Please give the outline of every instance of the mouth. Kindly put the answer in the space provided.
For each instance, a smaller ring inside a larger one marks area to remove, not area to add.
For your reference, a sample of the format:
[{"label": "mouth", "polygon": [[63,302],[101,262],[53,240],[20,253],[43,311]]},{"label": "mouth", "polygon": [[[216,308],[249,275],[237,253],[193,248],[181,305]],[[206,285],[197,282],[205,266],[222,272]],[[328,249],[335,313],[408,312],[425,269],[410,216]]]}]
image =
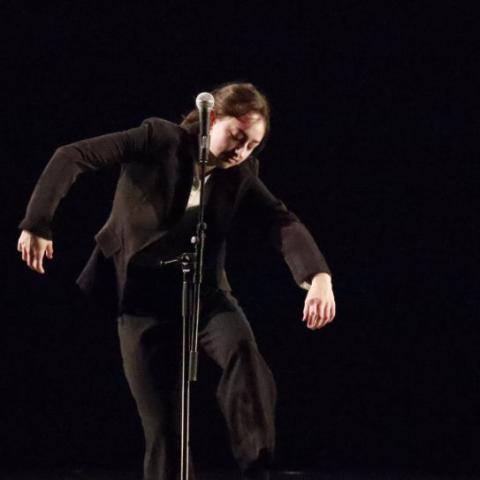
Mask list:
[{"label": "mouth", "polygon": [[228,163],[234,165],[238,163],[239,163],[239,159],[235,157],[231,156],[233,157],[228,157],[224,160]]}]

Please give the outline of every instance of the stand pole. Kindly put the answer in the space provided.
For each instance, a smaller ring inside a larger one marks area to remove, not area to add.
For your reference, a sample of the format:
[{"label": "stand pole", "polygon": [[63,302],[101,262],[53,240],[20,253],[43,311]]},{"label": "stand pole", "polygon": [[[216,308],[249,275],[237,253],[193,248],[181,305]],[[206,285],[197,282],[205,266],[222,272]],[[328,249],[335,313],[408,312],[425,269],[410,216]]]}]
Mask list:
[{"label": "stand pole", "polygon": [[187,340],[189,337],[189,332],[192,321],[192,280],[191,282],[192,259],[189,254],[182,254],[179,260],[181,264],[183,277],[182,288],[182,345],[181,392],[181,418],[180,479],[185,480],[189,478],[189,435],[190,431],[189,427],[190,407],[190,382],[188,376],[189,356]]},{"label": "stand pole", "polygon": [[194,253],[183,253],[176,261],[181,263],[183,275],[182,300],[182,370],[181,379],[182,383],[181,392],[181,439],[180,480],[188,480],[189,476],[190,392],[190,383],[197,380],[198,366],[198,335],[200,312],[201,288],[203,268],[203,260],[207,226],[204,221],[205,201],[204,195],[205,185],[205,174],[209,151],[209,137],[210,115],[213,104],[213,97],[208,93],[205,106],[199,105],[198,100],[203,94],[196,98],[200,113],[199,154],[200,201],[196,235],[192,240],[195,247]]}]

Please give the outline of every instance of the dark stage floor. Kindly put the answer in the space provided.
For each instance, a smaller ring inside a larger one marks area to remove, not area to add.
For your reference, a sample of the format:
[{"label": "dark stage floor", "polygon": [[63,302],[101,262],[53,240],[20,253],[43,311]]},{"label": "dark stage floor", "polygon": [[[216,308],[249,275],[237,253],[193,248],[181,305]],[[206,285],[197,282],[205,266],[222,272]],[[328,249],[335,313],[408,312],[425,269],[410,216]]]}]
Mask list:
[{"label": "dark stage floor", "polygon": [[[375,472],[361,471],[363,472],[347,471],[313,472],[289,471],[277,471],[272,474],[272,480],[480,480],[480,475],[451,474],[436,474],[405,472]],[[43,469],[37,471],[33,470],[29,471],[5,472],[0,474],[0,480],[141,480],[141,473],[130,471],[100,470],[51,470]],[[199,472],[197,476],[198,480],[240,480],[240,475],[236,472]]]}]

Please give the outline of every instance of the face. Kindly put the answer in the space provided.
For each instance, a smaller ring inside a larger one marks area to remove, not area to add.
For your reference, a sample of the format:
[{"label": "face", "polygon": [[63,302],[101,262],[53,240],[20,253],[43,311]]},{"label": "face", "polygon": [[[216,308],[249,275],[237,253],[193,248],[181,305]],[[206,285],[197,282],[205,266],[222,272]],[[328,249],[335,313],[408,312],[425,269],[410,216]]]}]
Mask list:
[{"label": "face", "polygon": [[211,126],[210,137],[210,149],[209,166],[225,169],[233,167],[238,165],[247,159],[251,153],[260,143],[264,137],[266,128],[264,119],[260,114],[252,112],[241,117],[233,117],[227,116],[215,119]]}]

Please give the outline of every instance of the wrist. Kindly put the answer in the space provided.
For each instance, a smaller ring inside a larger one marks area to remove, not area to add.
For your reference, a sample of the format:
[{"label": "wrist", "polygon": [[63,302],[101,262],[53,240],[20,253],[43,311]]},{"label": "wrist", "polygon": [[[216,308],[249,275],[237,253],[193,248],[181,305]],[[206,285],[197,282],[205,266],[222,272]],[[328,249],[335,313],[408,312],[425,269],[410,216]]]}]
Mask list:
[{"label": "wrist", "polygon": [[332,280],[330,273],[322,272],[315,275],[314,275],[311,282],[312,284],[322,282],[327,282],[331,284]]}]

